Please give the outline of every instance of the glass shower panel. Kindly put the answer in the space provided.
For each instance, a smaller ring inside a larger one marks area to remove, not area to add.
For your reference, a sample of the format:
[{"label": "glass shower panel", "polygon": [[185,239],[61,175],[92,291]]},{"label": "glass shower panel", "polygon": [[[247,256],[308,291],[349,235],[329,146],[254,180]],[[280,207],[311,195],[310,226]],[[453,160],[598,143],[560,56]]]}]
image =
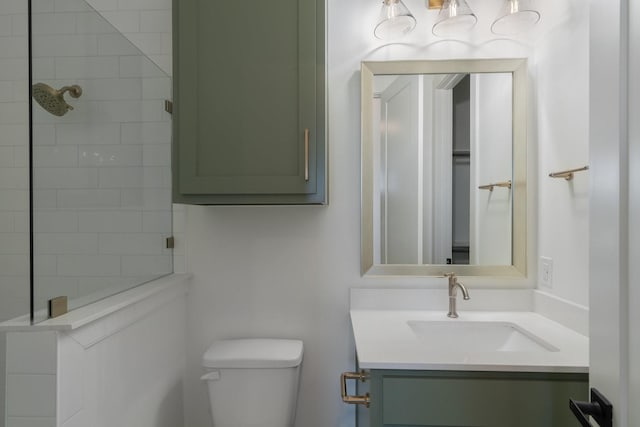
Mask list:
[{"label": "glass shower panel", "polygon": [[130,41],[83,0],[56,2],[49,0],[32,0],[32,186],[33,250],[34,278],[33,283],[34,321],[46,319],[48,300],[66,295],[70,310],[172,272],[172,250],[167,248],[167,240],[172,234],[171,180],[170,159],[171,117],[165,110],[165,100],[170,99],[171,79]]}]

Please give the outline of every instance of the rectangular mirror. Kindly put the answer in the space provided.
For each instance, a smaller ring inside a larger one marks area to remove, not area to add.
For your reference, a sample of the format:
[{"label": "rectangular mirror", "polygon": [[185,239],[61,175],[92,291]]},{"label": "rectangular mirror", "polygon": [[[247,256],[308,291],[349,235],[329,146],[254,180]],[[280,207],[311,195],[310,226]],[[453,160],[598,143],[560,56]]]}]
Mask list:
[{"label": "rectangular mirror", "polygon": [[363,275],[440,275],[447,271],[462,275],[526,276],[526,59],[491,59],[484,60],[362,62],[362,235],[361,258]]}]

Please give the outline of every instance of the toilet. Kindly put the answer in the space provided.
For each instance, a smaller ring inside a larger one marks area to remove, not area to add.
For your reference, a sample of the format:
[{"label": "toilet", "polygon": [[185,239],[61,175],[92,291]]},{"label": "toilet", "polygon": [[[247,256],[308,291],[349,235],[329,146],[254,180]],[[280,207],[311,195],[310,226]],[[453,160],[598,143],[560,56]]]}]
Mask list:
[{"label": "toilet", "polygon": [[201,379],[207,382],[214,427],[292,427],[294,422],[299,380],[299,374],[303,353],[303,344],[301,340],[278,339],[232,339],[213,342],[203,357],[203,367],[208,371]]}]

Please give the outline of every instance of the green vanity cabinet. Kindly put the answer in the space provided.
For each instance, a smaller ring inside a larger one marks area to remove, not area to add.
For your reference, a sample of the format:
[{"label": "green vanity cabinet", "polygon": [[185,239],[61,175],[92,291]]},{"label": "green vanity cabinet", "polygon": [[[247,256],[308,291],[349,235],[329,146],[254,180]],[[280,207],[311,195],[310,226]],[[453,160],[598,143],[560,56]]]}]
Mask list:
[{"label": "green vanity cabinet", "polygon": [[569,409],[569,398],[589,401],[588,373],[542,373],[388,370],[371,370],[369,381],[359,384],[358,394],[369,391],[371,400],[370,408],[358,408],[358,427],[407,427],[411,426],[438,427],[448,426],[463,427],[568,427],[580,425]]},{"label": "green vanity cabinet", "polygon": [[204,204],[325,204],[326,198],[325,85],[325,0],[232,1],[210,0],[173,0],[174,58],[173,115],[173,200],[177,203]]}]

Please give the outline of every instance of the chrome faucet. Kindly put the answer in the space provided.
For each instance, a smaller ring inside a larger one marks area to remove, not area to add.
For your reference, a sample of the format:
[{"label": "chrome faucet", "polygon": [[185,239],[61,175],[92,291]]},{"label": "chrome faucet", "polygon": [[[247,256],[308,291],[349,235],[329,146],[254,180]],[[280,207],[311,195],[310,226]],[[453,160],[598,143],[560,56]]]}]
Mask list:
[{"label": "chrome faucet", "polygon": [[448,273],[444,276],[448,278],[449,313],[446,315],[451,318],[458,318],[456,306],[457,298],[457,288],[461,288],[460,289],[463,295],[464,300],[469,300],[470,298],[467,288],[463,284],[459,282],[455,274],[456,273]]}]

